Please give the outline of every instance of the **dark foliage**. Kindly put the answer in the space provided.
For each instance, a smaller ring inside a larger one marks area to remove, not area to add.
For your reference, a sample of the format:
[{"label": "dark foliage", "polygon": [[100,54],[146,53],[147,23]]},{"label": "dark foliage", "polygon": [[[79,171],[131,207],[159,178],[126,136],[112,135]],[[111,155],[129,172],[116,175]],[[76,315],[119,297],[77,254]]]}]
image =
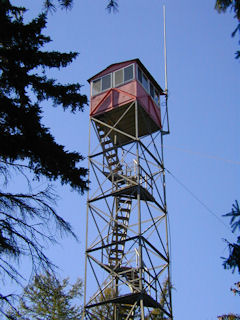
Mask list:
[{"label": "dark foliage", "polygon": [[[225,269],[230,269],[234,272],[237,267],[237,269],[240,274],[240,236],[238,236],[237,239],[236,243],[230,243],[226,240],[229,250],[229,256],[228,258],[224,258],[224,262],[223,264]],[[239,205],[237,201],[236,200],[232,207],[232,211],[224,216],[227,217],[231,217],[230,223],[233,234],[237,229],[238,233],[240,230],[240,210]]]},{"label": "dark foliage", "polygon": [[[44,0],[44,8],[48,11],[56,11],[58,5],[61,9],[71,9],[73,5],[74,1],[75,0]],[[108,0],[107,9],[110,12],[114,12],[118,10],[118,0]]]},{"label": "dark foliage", "polygon": [[[41,33],[46,26],[46,14],[42,14],[28,23],[24,23],[25,8],[13,6],[8,0],[0,0],[0,141],[0,272],[1,282],[10,278],[20,285],[24,277],[18,267],[18,262],[24,257],[28,257],[31,262],[33,273],[42,270],[51,270],[54,266],[45,254],[44,249],[46,243],[55,243],[57,233],[61,235],[65,233],[75,236],[69,224],[57,214],[54,208],[56,197],[50,187],[38,192],[32,192],[30,178],[39,179],[43,177],[50,181],[60,179],[61,183],[69,185],[74,189],[82,193],[87,190],[86,169],[79,166],[79,162],[84,158],[78,153],[65,150],[64,146],[57,144],[49,129],[44,126],[42,121],[44,101],[50,100],[53,106],[62,107],[73,112],[82,111],[87,102],[87,97],[80,94],[80,84],[60,84],[54,79],[47,77],[46,71],[52,68],[62,68],[68,66],[78,55],[74,52],[66,53],[42,51],[43,46],[50,42],[50,38]],[[8,182],[14,183],[13,173],[21,174],[26,179],[29,186],[28,190],[24,192],[24,183],[20,192],[11,192]],[[12,304],[15,295],[4,293],[8,290],[2,286],[0,293],[0,314],[6,315],[4,304]]]},{"label": "dark foliage", "polygon": [[118,10],[118,1],[116,0],[110,0],[107,6],[107,10],[110,12],[117,12]]},{"label": "dark foliage", "polygon": [[235,17],[239,20],[240,20],[240,4],[238,0],[216,0],[216,4],[215,5],[216,9],[220,12],[224,12],[228,10],[229,9],[235,13]]},{"label": "dark foliage", "polygon": [[160,300],[159,302],[162,307],[162,310],[154,308],[149,314],[146,318],[148,320],[165,320],[170,318],[168,317],[164,311],[164,309],[166,310],[168,305],[169,297],[169,289],[172,289],[172,286],[169,282],[168,278],[164,281],[163,286],[161,292]]},{"label": "dark foliage", "polygon": [[42,111],[40,102],[51,99],[54,105],[61,105],[64,109],[71,108],[72,112],[83,109],[87,102],[87,97],[79,93],[80,84],[71,84],[63,85],[58,83],[53,79],[47,77],[43,72],[48,68],[62,68],[70,64],[78,53],[65,53],[41,51],[42,46],[50,42],[50,38],[41,34],[46,25],[46,15],[42,14],[28,24],[24,24],[23,19],[24,8],[17,8],[7,4],[1,7],[0,16],[0,71],[0,143],[1,147],[0,156],[2,160],[11,162],[27,160],[28,166],[38,178],[43,175],[52,180],[61,179],[62,184],[70,184],[72,188],[84,192],[87,188],[87,182],[83,179],[86,175],[87,170],[78,166],[78,162],[83,159],[79,153],[66,151],[63,146],[56,143],[48,128],[41,123]]},{"label": "dark foliage", "polygon": [[8,313],[8,317],[14,320],[20,319],[23,320],[43,319],[54,320],[60,319],[69,320],[81,320],[81,307],[78,301],[82,294],[82,282],[79,278],[75,284],[71,285],[68,278],[66,279],[60,280],[48,272],[40,275],[36,275],[29,285],[25,287],[16,309],[10,308]]},{"label": "dark foliage", "polygon": [[240,282],[236,282],[235,284],[234,282],[234,286],[235,287],[231,288],[231,290],[234,294],[235,295],[239,295],[240,297]]},{"label": "dark foliage", "polygon": [[[238,23],[235,29],[232,33],[233,38],[237,33],[238,33],[240,37],[240,1],[238,0],[216,0],[215,9],[219,12],[226,12],[229,8],[233,13],[234,11],[234,16],[238,21]],[[236,53],[236,59],[240,58],[240,52],[239,49]],[[240,40],[239,43],[240,45]]]}]

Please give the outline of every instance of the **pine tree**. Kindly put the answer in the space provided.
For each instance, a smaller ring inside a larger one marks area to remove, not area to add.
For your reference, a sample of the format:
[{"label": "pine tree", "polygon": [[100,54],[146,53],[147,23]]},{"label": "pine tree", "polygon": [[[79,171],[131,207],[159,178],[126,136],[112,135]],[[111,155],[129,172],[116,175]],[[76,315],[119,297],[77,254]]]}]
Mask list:
[{"label": "pine tree", "polygon": [[[225,269],[232,269],[233,273],[237,268],[239,275],[240,273],[240,236],[239,234],[235,243],[231,243],[226,240],[225,241],[227,242],[229,250],[229,257],[227,258],[223,258],[224,260],[223,265]],[[232,210],[231,212],[224,215],[226,217],[231,217],[230,223],[233,234],[236,230],[240,231],[240,208],[237,200],[235,202],[232,206]]]},{"label": "pine tree", "polygon": [[[235,243],[231,243],[229,242],[225,239],[228,245],[229,250],[229,254],[228,258],[223,258],[224,260],[223,265],[225,269],[231,269],[233,273],[237,269],[239,275],[240,273],[240,235],[238,235]],[[236,202],[232,205],[232,211],[224,215],[226,217],[231,217],[230,223],[233,234],[236,231],[240,232],[240,209],[238,201],[234,201]],[[231,314],[219,316],[218,319],[221,320],[239,320],[240,316],[235,314]],[[234,287],[230,289],[235,295],[240,295],[240,282],[236,282]]]},{"label": "pine tree", "polygon": [[23,19],[25,9],[15,7],[6,2],[0,9],[0,71],[0,103],[1,107],[0,120],[0,131],[1,159],[4,164],[19,161],[26,160],[28,168],[39,178],[42,174],[51,180],[61,179],[62,184],[70,184],[73,188],[82,192],[86,191],[86,180],[82,179],[86,176],[87,170],[78,166],[78,162],[84,158],[79,153],[66,151],[63,146],[56,143],[48,128],[41,123],[42,111],[41,101],[52,100],[54,106],[61,106],[65,109],[70,107],[72,112],[82,110],[87,103],[87,97],[79,94],[80,84],[70,84],[64,85],[57,83],[55,79],[48,78],[45,74],[46,69],[66,67],[77,57],[77,53],[72,52],[68,53],[50,52],[40,50],[43,46],[52,40],[48,37],[43,35],[42,31],[46,26],[46,14],[43,13],[29,23],[24,24]]},{"label": "pine tree", "polygon": [[[97,320],[112,319],[113,317],[113,306],[110,304],[103,304],[90,309],[91,314],[90,316],[92,320]],[[104,292],[100,292],[96,298],[95,299],[94,301],[97,305],[97,303],[101,303],[114,297],[115,297],[115,290],[109,287],[105,289]]]},{"label": "pine tree", "polygon": [[159,302],[163,309],[163,310],[162,310],[154,308],[147,317],[146,319],[148,320],[152,319],[153,320],[162,320],[169,319],[169,317],[165,314],[164,310],[167,305],[167,301],[169,296],[169,283],[168,278],[164,281],[160,297],[160,301]]},{"label": "pine tree", "polygon": [[74,285],[70,285],[68,278],[61,281],[53,275],[49,273],[42,275],[36,275],[31,283],[25,288],[22,296],[19,301],[19,304],[14,311],[13,307],[9,312],[8,316],[15,320],[19,319],[24,320],[77,320],[81,319],[81,307],[78,300],[82,295],[82,282],[79,278]]},{"label": "pine tree", "polygon": [[[40,179],[44,177],[51,181],[60,180],[62,184],[68,184],[75,190],[81,193],[87,190],[86,169],[78,165],[83,158],[81,154],[65,150],[64,146],[57,143],[49,130],[42,122],[42,109],[46,100],[51,101],[53,106],[69,109],[73,112],[82,111],[87,104],[87,97],[80,94],[80,84],[61,84],[46,75],[47,71],[52,68],[60,69],[69,65],[78,55],[74,52],[66,53],[44,51],[43,47],[51,41],[49,37],[42,34],[47,22],[47,14],[43,13],[28,23],[24,22],[25,8],[13,6],[9,0],[0,0],[0,141],[0,272],[0,276],[2,281],[9,277],[19,284],[21,283],[22,275],[18,268],[17,263],[22,256],[29,256],[34,272],[40,269],[46,270],[54,266],[45,254],[43,244],[45,240],[52,242],[56,241],[55,230],[74,235],[70,225],[58,215],[54,208],[56,196],[50,187],[35,193],[30,189],[25,192],[11,192],[8,182],[14,180],[14,173],[22,174],[22,177],[27,179],[27,183],[31,185],[31,179]],[[12,294],[3,292],[3,285],[0,294],[0,313],[5,314],[4,303],[11,303]]]},{"label": "pine tree", "polygon": [[[215,7],[215,8],[219,13],[226,12],[229,8],[233,13],[234,11],[234,18],[236,18],[238,22],[237,21],[237,25],[235,29],[232,33],[233,38],[237,33],[240,35],[240,1],[238,0],[216,0]],[[240,51],[239,49],[236,53],[236,59],[239,59],[240,57]],[[240,44],[240,41],[239,42]]]}]

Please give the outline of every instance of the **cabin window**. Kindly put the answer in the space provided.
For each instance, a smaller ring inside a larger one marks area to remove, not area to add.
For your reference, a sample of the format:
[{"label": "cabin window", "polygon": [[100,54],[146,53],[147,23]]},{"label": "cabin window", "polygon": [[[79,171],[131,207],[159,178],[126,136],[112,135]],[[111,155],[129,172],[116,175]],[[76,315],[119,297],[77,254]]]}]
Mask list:
[{"label": "cabin window", "polygon": [[154,96],[155,93],[154,90],[155,92],[154,87],[151,82],[150,84],[150,94],[153,100],[154,100],[154,98],[155,94]]},{"label": "cabin window", "polygon": [[138,79],[141,84],[142,82],[142,72],[140,68],[138,66]]},{"label": "cabin window", "polygon": [[148,79],[143,72],[142,83],[143,86],[148,93],[149,90],[148,83]]},{"label": "cabin window", "polygon": [[125,68],[124,69],[124,82],[125,82],[129,81],[133,79],[133,65],[131,65]]},{"label": "cabin window", "polygon": [[150,94],[152,98],[157,105],[160,105],[159,94],[157,90],[153,85],[154,84],[150,83]]},{"label": "cabin window", "polygon": [[93,81],[92,84],[92,95],[96,95],[106,90],[111,88],[111,74],[107,74],[109,75],[104,76],[99,79]]},{"label": "cabin window", "polygon": [[121,69],[115,72],[115,86],[117,86],[123,83],[123,69]]},{"label": "cabin window", "polygon": [[144,88],[150,95],[154,102],[159,106],[160,106],[159,92],[157,90],[154,85],[150,82],[148,78],[139,67],[138,65],[137,67],[137,78],[140,83],[141,83]]},{"label": "cabin window", "polygon": [[109,89],[111,86],[111,75],[109,74],[110,75],[103,76],[102,79],[102,91]]},{"label": "cabin window", "polygon": [[99,79],[94,81],[93,80],[92,91],[92,95],[95,95],[101,92],[101,79]]},{"label": "cabin window", "polygon": [[146,76],[138,66],[138,79],[139,81],[143,86],[147,92],[149,92],[149,88],[148,79]]},{"label": "cabin window", "polygon": [[121,69],[114,72],[114,86],[116,87],[133,79],[134,78],[133,69],[133,65],[131,65]]},{"label": "cabin window", "polygon": [[157,90],[155,88],[154,99],[155,103],[159,106],[160,106],[160,96]]}]

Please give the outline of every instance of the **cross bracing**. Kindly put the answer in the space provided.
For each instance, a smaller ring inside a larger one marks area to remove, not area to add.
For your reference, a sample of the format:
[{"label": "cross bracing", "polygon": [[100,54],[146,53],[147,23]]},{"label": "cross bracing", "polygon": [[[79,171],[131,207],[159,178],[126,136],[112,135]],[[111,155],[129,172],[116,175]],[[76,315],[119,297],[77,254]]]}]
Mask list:
[{"label": "cross bracing", "polygon": [[[168,238],[168,225],[165,186],[165,176],[163,156],[163,133],[136,100],[124,106],[98,116],[91,116],[92,137],[90,144],[89,161],[91,188],[88,199],[87,230],[85,294],[84,319],[151,319],[153,310],[160,310],[166,318],[172,319],[171,295]],[[160,303],[163,297],[164,303]]]}]

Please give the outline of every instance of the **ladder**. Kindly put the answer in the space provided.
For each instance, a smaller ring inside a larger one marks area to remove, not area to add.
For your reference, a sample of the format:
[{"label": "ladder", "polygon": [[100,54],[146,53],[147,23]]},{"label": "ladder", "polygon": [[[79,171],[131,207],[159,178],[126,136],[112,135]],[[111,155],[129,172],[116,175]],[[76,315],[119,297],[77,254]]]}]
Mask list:
[{"label": "ladder", "polygon": [[[111,241],[112,245],[109,251],[108,262],[111,267],[120,267],[124,256],[124,250],[125,244],[124,240],[126,240],[127,232],[130,216],[132,200],[126,197],[119,195],[121,196],[116,197],[116,211],[112,225],[111,235],[112,233]],[[114,147],[114,143],[110,137],[106,135],[104,127],[97,123],[96,126],[100,143],[102,147],[103,151],[104,158],[106,161],[107,167],[113,178],[112,182],[115,186],[116,190],[122,187],[126,183],[125,179],[121,177],[123,174],[123,166],[120,162],[117,152],[117,148]]]},{"label": "ladder", "polygon": [[114,244],[111,248],[109,254],[109,264],[112,266],[120,266],[124,256],[124,250],[125,244],[124,240],[126,240],[127,232],[130,216],[132,201],[131,199],[127,199],[119,197],[117,199],[117,206],[118,206],[117,210],[112,229],[112,243]]}]

